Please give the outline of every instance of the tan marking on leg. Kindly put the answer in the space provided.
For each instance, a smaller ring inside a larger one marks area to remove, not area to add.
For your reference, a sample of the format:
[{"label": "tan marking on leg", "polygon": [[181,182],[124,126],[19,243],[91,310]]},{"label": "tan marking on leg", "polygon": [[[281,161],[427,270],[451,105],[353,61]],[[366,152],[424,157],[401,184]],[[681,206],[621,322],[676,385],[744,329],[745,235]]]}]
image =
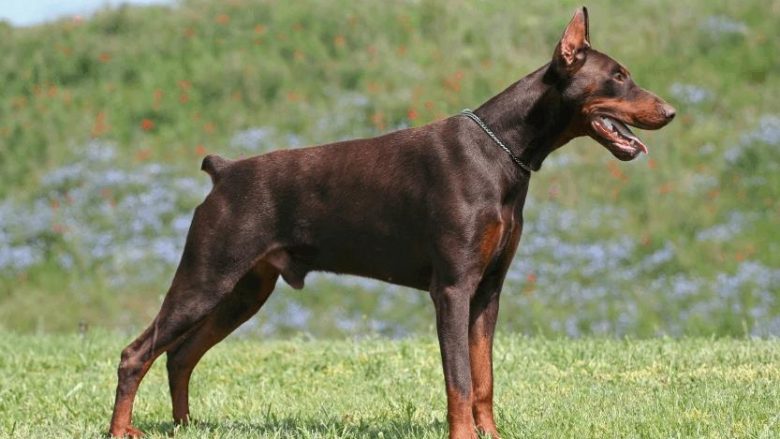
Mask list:
[{"label": "tan marking on leg", "polygon": [[447,416],[449,428],[449,439],[476,439],[476,435],[472,413],[472,400],[470,395],[466,396],[462,395],[457,389],[448,387],[447,389],[448,411]]},{"label": "tan marking on leg", "polygon": [[473,399],[472,412],[478,430],[482,433],[491,435],[495,438],[499,437],[496,427],[493,415],[493,384],[492,361],[491,356],[492,344],[488,338],[483,336],[477,336],[470,339],[469,345],[472,383],[473,387]]}]

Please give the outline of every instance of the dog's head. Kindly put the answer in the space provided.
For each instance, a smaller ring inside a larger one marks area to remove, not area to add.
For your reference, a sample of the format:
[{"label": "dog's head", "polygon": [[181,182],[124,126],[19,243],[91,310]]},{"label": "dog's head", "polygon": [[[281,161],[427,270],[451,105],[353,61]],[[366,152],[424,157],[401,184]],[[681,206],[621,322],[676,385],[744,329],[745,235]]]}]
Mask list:
[{"label": "dog's head", "polygon": [[572,129],[575,136],[587,135],[599,142],[620,160],[632,160],[642,152],[647,153],[647,146],[629,129],[628,125],[643,129],[659,129],[671,121],[675,115],[674,108],[656,95],[638,86],[633,80],[628,70],[612,58],[591,48],[589,40],[587,9],[583,7],[575,12],[554,52],[551,69],[565,102],[575,109]]}]

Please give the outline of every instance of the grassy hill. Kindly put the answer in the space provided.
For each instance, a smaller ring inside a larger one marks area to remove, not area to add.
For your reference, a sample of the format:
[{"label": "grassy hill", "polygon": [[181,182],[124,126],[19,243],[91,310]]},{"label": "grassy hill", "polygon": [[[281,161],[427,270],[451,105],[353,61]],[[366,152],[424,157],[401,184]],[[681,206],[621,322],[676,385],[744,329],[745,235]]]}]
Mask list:
[{"label": "grassy hill", "polygon": [[[496,414],[499,428],[506,438],[660,437],[767,438],[780,436],[780,346],[774,341],[720,339],[578,340],[513,337],[498,337],[496,345]],[[297,340],[283,342],[231,341],[217,346],[203,359],[193,375],[190,397],[194,426],[177,430],[176,438],[247,437],[282,438],[441,438],[446,430],[445,395],[436,340],[426,337],[395,341],[372,339],[334,342]],[[81,336],[0,334],[0,390],[0,434],[4,437],[102,437],[108,426],[115,385],[115,368],[124,339],[115,333],[97,332]],[[153,438],[167,438],[173,427],[163,358],[151,370],[140,389],[135,409],[135,423]]]},{"label": "grassy hill", "polygon": [[[423,124],[478,105],[547,60],[576,3],[431,1],[405,2],[187,0],[173,7],[127,7],[103,11],[84,21],[63,21],[27,29],[0,25],[0,322],[0,327],[28,331],[73,330],[80,324],[127,328],[145,323],[154,314],[175,267],[191,212],[209,187],[208,178],[198,171],[200,158],[211,151],[235,158],[279,148],[321,143]],[[553,155],[532,182],[526,212],[528,225],[502,301],[502,327],[527,333],[562,334],[753,334],[780,334],[780,127],[780,5],[779,1],[693,2],[658,1],[629,4],[603,0],[590,2],[592,44],[627,65],[638,83],[660,94],[678,108],[678,119],[661,132],[643,133],[651,152],[648,158],[621,164],[592,140],[579,139]],[[258,319],[243,330],[268,336],[305,331],[321,337],[370,332],[397,337],[431,326],[432,314],[427,295],[368,281],[314,275],[303,293],[280,287]]]}]

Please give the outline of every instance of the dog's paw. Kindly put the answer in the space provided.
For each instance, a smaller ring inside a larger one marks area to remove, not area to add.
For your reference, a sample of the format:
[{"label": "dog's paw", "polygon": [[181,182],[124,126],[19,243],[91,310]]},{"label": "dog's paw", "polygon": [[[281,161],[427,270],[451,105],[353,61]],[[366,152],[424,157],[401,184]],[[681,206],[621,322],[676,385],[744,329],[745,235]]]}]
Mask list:
[{"label": "dog's paw", "polygon": [[144,436],[144,433],[139,429],[131,425],[129,425],[123,429],[112,429],[110,433],[110,437],[119,438],[140,438]]}]

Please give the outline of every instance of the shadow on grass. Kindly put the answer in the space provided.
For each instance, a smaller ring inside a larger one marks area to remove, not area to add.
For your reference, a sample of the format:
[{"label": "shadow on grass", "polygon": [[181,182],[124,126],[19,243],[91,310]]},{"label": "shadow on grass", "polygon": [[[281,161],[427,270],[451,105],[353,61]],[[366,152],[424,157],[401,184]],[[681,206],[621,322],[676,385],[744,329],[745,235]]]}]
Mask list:
[{"label": "shadow on grass", "polygon": [[199,436],[214,437],[224,434],[235,434],[256,437],[276,436],[281,437],[300,437],[310,434],[318,436],[367,438],[392,437],[403,438],[425,436],[443,437],[446,433],[446,423],[441,421],[423,423],[411,421],[395,420],[362,419],[354,421],[331,417],[315,418],[283,417],[269,416],[264,421],[234,420],[217,421],[213,420],[193,420],[189,425],[175,427],[172,422],[139,422],[136,426],[148,434],[173,436],[184,433]]}]

